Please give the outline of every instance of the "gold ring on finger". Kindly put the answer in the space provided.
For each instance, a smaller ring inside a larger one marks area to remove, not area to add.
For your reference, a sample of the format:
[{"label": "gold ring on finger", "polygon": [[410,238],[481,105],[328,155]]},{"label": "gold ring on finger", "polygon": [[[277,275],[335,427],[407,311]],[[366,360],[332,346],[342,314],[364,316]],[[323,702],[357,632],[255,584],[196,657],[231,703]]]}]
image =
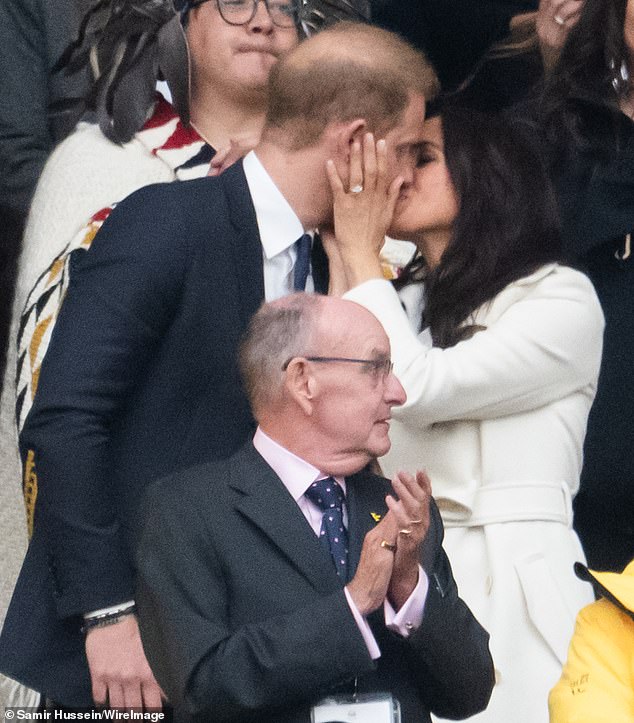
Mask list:
[{"label": "gold ring on finger", "polygon": [[388,550],[391,552],[395,552],[397,548],[397,546],[383,539],[380,544],[380,547]]},{"label": "gold ring on finger", "polygon": [[399,529],[399,534],[403,535],[408,536],[412,534],[412,530],[410,529],[401,529],[400,531]]}]

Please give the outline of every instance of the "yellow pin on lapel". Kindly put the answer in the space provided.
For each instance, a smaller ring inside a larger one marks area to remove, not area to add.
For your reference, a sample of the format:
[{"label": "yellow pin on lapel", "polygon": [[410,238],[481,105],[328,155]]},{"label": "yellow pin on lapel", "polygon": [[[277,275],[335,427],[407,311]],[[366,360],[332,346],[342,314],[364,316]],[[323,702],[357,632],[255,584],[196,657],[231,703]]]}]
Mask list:
[{"label": "yellow pin on lapel", "polygon": [[375,523],[377,523],[381,520],[382,516],[382,515],[379,514],[374,512],[370,512],[370,516],[371,516]]}]

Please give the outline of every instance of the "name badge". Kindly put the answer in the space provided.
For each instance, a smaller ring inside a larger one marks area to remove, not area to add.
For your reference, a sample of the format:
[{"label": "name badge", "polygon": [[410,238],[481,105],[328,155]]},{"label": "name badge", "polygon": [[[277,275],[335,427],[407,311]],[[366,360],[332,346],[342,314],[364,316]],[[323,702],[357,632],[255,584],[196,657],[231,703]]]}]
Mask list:
[{"label": "name badge", "polygon": [[390,694],[363,694],[355,696],[334,696],[323,699],[311,709],[311,723],[401,723],[401,717],[400,706],[397,700]]}]

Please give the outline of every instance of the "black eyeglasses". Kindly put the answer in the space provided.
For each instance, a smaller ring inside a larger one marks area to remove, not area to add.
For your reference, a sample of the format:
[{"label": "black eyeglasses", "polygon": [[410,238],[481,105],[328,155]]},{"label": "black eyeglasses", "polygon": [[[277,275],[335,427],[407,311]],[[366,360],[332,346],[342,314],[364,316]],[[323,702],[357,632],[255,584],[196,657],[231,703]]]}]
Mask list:
[{"label": "black eyeglasses", "polygon": [[[216,0],[218,11],[225,22],[231,25],[237,26],[249,24],[257,13],[258,0]],[[298,5],[296,1],[285,2],[281,0],[262,0],[274,25],[287,28],[298,26]],[[198,6],[209,0],[194,0],[188,4],[190,8]]]},{"label": "black eyeglasses", "polygon": [[[393,371],[393,363],[389,358],[385,359],[362,359],[338,357],[310,356],[304,358],[309,361],[323,363],[333,363],[337,362],[363,364],[367,366],[375,375],[380,376],[385,379]],[[282,370],[285,371],[293,359],[298,357],[291,357],[283,365]]]}]

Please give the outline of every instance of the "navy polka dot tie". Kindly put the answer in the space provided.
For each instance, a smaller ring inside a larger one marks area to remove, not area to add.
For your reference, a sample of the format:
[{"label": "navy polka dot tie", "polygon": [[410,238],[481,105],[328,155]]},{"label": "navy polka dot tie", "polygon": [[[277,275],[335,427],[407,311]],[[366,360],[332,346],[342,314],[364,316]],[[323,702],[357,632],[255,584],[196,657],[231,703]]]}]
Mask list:
[{"label": "navy polka dot tie", "polygon": [[319,536],[322,543],[331,554],[338,575],[347,581],[348,534],[343,522],[343,505],[345,497],[343,491],[334,478],[328,477],[311,484],[305,494],[311,501],[323,511],[322,521]]}]

